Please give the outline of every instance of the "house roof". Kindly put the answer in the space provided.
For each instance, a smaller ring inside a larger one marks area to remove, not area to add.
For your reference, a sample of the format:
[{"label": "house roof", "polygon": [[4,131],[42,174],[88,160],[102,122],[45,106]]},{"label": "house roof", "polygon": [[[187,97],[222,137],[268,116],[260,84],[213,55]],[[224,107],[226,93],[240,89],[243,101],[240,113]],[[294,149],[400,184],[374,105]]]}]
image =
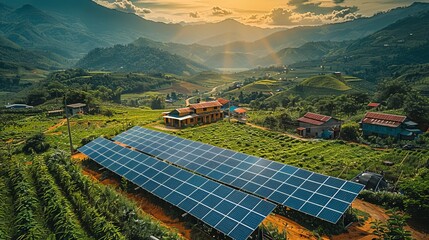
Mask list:
[{"label": "house roof", "polygon": [[248,111],[246,109],[242,108],[237,108],[233,111],[240,114],[246,113]]},{"label": "house roof", "polygon": [[212,101],[208,102],[203,102],[195,104],[190,104],[189,107],[194,109],[198,109],[212,107],[222,106],[222,104],[220,102],[216,101]]},{"label": "house roof", "polygon": [[6,108],[32,108],[34,107],[26,104],[11,104],[9,105],[5,105]]},{"label": "house roof", "polygon": [[195,114],[190,114],[192,115],[181,116],[183,117],[174,116],[166,115],[168,116],[163,116],[163,118],[173,119],[181,121],[182,120],[190,119],[199,116]]},{"label": "house roof", "polygon": [[62,109],[58,109],[60,110],[54,110],[48,111],[48,114],[57,113],[61,113],[65,111]]},{"label": "house roof", "polygon": [[308,112],[304,115],[304,116],[298,119],[299,122],[302,122],[310,124],[319,126],[322,125],[332,119],[332,117],[319,114]]},{"label": "house roof", "polygon": [[372,103],[370,103],[366,106],[371,107],[376,107],[380,106],[380,103],[370,102]]},{"label": "house roof", "polygon": [[177,112],[182,113],[191,113],[194,111],[190,108],[189,107],[185,108],[180,108],[176,109]]},{"label": "house roof", "polygon": [[85,105],[87,104],[79,103],[74,103],[76,104],[71,104],[67,105],[67,107],[72,108],[79,108],[87,106]]},{"label": "house roof", "polygon": [[391,127],[397,127],[401,125],[406,119],[407,117],[405,116],[389,114],[372,112],[371,112],[366,113],[366,114],[362,120],[362,123],[376,125]]},{"label": "house roof", "polygon": [[229,103],[229,100],[222,98],[218,98],[217,100],[220,104],[224,105]]}]

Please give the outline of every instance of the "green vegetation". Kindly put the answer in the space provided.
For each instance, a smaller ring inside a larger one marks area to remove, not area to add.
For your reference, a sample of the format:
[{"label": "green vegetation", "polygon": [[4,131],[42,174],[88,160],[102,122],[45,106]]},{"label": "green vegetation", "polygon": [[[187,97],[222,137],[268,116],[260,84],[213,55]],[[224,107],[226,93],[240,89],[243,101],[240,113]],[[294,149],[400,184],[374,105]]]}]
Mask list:
[{"label": "green vegetation", "polygon": [[16,227],[16,232],[13,238],[26,240],[27,239],[42,239],[46,234],[42,225],[37,218],[37,214],[39,203],[36,194],[29,178],[26,172],[26,169],[22,163],[14,162],[8,162],[9,165],[8,174],[13,195],[13,202],[15,213],[15,219],[14,224]]},{"label": "green vegetation", "polygon": [[[209,125],[202,128],[191,128],[177,132],[180,136],[234,150],[303,168],[333,176],[338,176],[347,179],[351,179],[363,170],[384,171],[389,179],[395,181],[399,176],[399,172],[403,171],[403,177],[407,178],[415,176],[415,168],[425,166],[429,159],[428,150],[424,149],[417,151],[407,151],[390,149],[381,151],[371,149],[370,147],[347,143],[340,141],[305,141],[297,140],[280,133],[272,132],[238,124],[223,122]],[[392,167],[384,166],[382,162],[388,160],[399,164],[407,154],[408,156],[403,166],[394,166]]]},{"label": "green vegetation", "polygon": [[410,240],[412,239],[410,231],[403,229],[406,225],[407,216],[404,215],[400,212],[394,209],[388,211],[389,218],[386,223],[379,221],[372,222],[371,228],[374,229],[373,234],[377,236],[379,240],[386,239],[393,239]]},{"label": "green vegetation", "polygon": [[203,70],[207,70],[209,68],[185,58],[154,48],[130,44],[126,46],[119,45],[109,48],[99,48],[95,49],[90,52],[75,65],[78,67],[97,70],[102,69],[107,69],[112,71],[125,72],[130,72],[143,71],[153,73],[161,72],[166,73],[172,73],[180,75],[187,75],[194,74]]},{"label": "green vegetation", "polygon": [[315,76],[307,79],[301,82],[299,86],[307,86],[317,88],[324,88],[337,90],[342,91],[350,90],[351,88],[348,86],[346,84],[343,80],[336,77],[328,75],[318,75],[320,76]]},{"label": "green vegetation", "polygon": [[[268,224],[263,226],[263,231],[274,239],[279,240],[287,240],[288,238],[287,232],[286,230],[282,230],[281,233],[276,225],[275,227],[272,223],[268,223]],[[286,229],[286,226],[285,227]]]}]

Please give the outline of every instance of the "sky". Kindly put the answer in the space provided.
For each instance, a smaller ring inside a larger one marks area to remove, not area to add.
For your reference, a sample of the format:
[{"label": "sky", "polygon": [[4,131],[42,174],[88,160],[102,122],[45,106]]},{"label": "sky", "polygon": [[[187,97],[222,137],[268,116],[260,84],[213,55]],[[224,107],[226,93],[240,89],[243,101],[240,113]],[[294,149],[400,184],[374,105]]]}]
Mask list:
[{"label": "sky", "polygon": [[[169,23],[182,23],[184,24],[206,22],[218,22],[227,19],[234,19],[245,24],[263,27],[289,27],[301,25],[318,25],[326,23],[332,23],[352,20],[364,16],[370,16],[381,11],[386,11],[393,8],[409,5],[416,1],[404,0],[290,0],[155,0],[92,0],[106,7],[135,14],[150,20]],[[422,0],[419,2],[429,2],[429,0]]]}]

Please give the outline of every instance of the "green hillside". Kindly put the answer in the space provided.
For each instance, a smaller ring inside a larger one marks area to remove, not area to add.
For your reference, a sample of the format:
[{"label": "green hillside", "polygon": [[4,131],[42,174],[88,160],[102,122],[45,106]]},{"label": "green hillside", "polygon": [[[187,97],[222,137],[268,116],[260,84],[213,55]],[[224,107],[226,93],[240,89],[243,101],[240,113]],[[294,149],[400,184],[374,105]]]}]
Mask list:
[{"label": "green hillside", "polygon": [[307,79],[300,83],[301,86],[304,86],[316,88],[324,88],[342,91],[350,90],[351,88],[343,82],[337,78],[334,77],[330,75],[321,75],[317,76],[311,77]]},{"label": "green hillside", "polygon": [[120,45],[115,45],[114,47],[106,48],[97,48],[88,53],[83,59],[79,60],[76,66],[80,68],[84,68],[94,70],[104,70],[124,72],[150,72],[154,73],[158,72],[167,73],[171,73],[181,75],[188,75],[207,70],[208,68],[200,64],[176,55],[158,49],[147,47],[139,47],[131,44],[126,46]]}]

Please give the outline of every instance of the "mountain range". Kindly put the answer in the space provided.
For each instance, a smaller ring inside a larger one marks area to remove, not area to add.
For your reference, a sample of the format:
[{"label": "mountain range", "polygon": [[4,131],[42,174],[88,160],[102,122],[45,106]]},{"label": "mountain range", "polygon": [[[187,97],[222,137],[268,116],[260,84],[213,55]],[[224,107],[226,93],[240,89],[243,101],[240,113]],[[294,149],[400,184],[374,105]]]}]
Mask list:
[{"label": "mountain range", "polygon": [[[429,11],[429,4],[418,3],[348,22],[306,27],[297,27],[285,30],[279,29],[264,29],[245,25],[230,19],[217,23],[205,23],[193,25],[168,24],[147,20],[136,15],[106,8],[90,0],[0,0],[0,36],[4,36],[1,44],[16,45],[8,50],[10,55],[18,49],[21,56],[24,51],[50,61],[57,61],[49,68],[59,68],[75,66],[83,66],[91,68],[108,68],[99,64],[114,56],[120,56],[125,59],[110,59],[119,62],[110,66],[112,70],[125,69],[134,71],[148,69],[146,65],[139,66],[134,62],[147,63],[152,62],[143,55],[149,53],[161,63],[148,66],[161,66],[166,59],[175,66],[180,66],[175,62],[182,62],[186,67],[182,66],[170,73],[189,73],[208,68],[252,68],[258,66],[293,64],[299,62],[318,61],[322,58],[334,59],[339,56],[356,58],[353,51],[372,44],[363,42],[359,46],[359,41],[381,41],[370,37],[377,32],[402,19]],[[113,51],[137,49],[141,56],[136,54],[122,55]],[[113,46],[120,43],[124,48]],[[96,56],[93,51],[104,54]],[[12,60],[2,57],[1,61]],[[128,69],[124,64],[132,64]],[[107,57],[103,61],[100,57]],[[49,66],[42,64],[44,68]]]}]

